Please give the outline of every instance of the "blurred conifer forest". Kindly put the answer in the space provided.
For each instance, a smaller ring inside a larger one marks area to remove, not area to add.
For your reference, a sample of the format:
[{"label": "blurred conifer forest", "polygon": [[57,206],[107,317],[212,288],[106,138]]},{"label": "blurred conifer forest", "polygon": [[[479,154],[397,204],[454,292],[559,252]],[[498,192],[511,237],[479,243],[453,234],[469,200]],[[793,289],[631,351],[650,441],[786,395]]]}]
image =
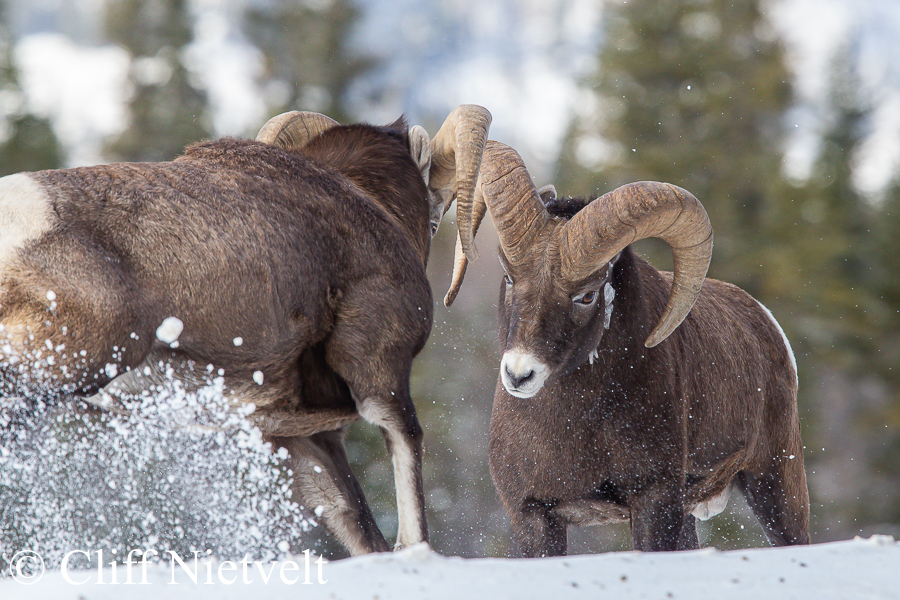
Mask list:
[{"label": "blurred conifer forest", "polygon": [[[863,196],[852,183],[858,148],[873,125],[870,102],[859,94],[851,47],[843,48],[831,66],[827,124],[810,176],[799,180],[785,175],[783,155],[795,93],[782,42],[757,0],[635,0],[606,4],[595,72],[586,77],[556,165],[544,165],[561,194],[598,195],[626,182],[645,179],[668,181],[692,191],[707,207],[717,236],[710,276],[742,286],[772,310],[790,338],[799,363],[801,416],[812,505],[812,539],[821,542],[877,533],[900,535],[900,184],[900,178],[878,197]],[[478,236],[482,259],[471,266],[462,294],[451,310],[440,302],[448,284],[455,230],[449,215],[433,244],[429,268],[435,299],[435,322],[430,341],[414,365],[413,394],[426,434],[426,491],[432,544],[438,552],[468,556],[502,556],[509,552],[508,524],[491,485],[487,464],[488,427],[499,358],[496,341],[496,302],[500,276],[490,224]],[[194,33],[187,0],[106,0],[101,38],[125,48],[132,57],[130,126],[104,146],[108,160],[168,160],[186,145],[213,135],[208,97],[183,63],[183,51]],[[348,37],[360,14],[352,0],[298,3],[285,0],[246,2],[240,30],[262,53],[269,115],[289,109],[316,109],[344,122],[371,119],[346,103],[347,89],[383,59],[352,49]],[[48,121],[31,113],[25,104],[12,54],[15,39],[5,14],[9,0],[0,1],[0,175],[65,165],[65,152]],[[392,472],[380,433],[359,423],[348,431],[348,449],[357,474],[388,538],[397,531]],[[730,509],[702,527],[703,544],[724,548],[767,545],[749,511],[733,498]],[[627,527],[570,530],[571,553],[629,548]],[[639,247],[659,268],[670,268],[666,248],[644,241]],[[336,545],[314,530],[307,546],[334,556],[344,555]],[[432,135],[445,115],[436,110],[421,117]]]}]

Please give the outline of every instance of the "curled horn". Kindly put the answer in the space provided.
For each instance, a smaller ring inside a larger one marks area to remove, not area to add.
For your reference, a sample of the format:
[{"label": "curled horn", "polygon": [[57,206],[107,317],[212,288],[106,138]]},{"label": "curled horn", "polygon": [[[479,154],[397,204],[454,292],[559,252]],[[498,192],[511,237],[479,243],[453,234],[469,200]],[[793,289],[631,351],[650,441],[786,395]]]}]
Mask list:
[{"label": "curled horn", "polygon": [[474,242],[474,217],[473,212],[475,188],[492,117],[488,109],[475,105],[460,105],[451,112],[431,142],[432,162],[429,178],[429,187],[438,192],[443,199],[444,213],[448,210],[455,194],[457,202],[457,215],[458,237],[464,254],[473,261],[478,257]]},{"label": "curled horn", "polygon": [[[496,226],[502,249],[511,264],[521,264],[525,259],[532,241],[543,229],[549,217],[521,158],[515,150],[499,142],[489,141],[485,147],[480,176],[474,198],[473,217],[473,236],[483,218],[486,208],[490,209],[491,216]],[[445,299],[445,305],[450,306],[459,291],[467,265],[467,258],[458,240],[451,288]]]},{"label": "curled horn", "polygon": [[[466,271],[468,263],[468,259],[463,250],[459,234],[457,234],[454,255],[453,270],[450,287],[444,299],[445,306],[449,308],[455,300],[460,290]],[[479,185],[476,189],[474,199],[472,224],[473,238],[477,231],[486,213],[486,205]]]},{"label": "curled horn", "polygon": [[288,150],[300,150],[313,138],[330,128],[340,124],[336,121],[320,113],[291,111],[272,117],[261,129],[257,135],[256,140],[265,143],[275,145]]},{"label": "curled horn", "polygon": [[663,314],[645,342],[645,347],[653,347],[667,338],[678,326],[691,310],[699,294],[707,272],[712,253],[713,233],[707,214],[698,200],[689,192],[671,184],[652,182],[639,182],[623,186],[595,200],[572,218],[563,228],[561,242],[562,275],[571,281],[579,281],[595,272],[631,243],[649,237],[659,237],[672,248],[674,273],[671,293]]}]

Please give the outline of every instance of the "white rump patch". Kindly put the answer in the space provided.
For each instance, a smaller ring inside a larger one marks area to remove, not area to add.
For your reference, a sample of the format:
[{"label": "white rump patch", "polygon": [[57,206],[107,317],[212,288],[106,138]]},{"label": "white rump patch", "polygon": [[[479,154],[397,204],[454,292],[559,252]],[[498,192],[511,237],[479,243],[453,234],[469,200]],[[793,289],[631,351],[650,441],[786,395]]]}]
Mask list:
[{"label": "white rump patch", "polygon": [[693,516],[702,521],[705,521],[723,512],[726,507],[733,489],[733,484],[729,484],[720,494],[710,499],[695,506],[691,512]]},{"label": "white rump patch", "polygon": [[781,326],[774,317],[770,310],[757,300],[758,305],[763,309],[777,329],[781,335],[790,358],[795,375],[798,373],[796,359],[789,341]]},{"label": "white rump patch", "polygon": [[49,197],[42,187],[28,175],[20,173],[0,178],[0,271],[12,259],[16,251],[29,241],[38,238],[52,227],[53,222]]},{"label": "white rump patch", "polygon": [[183,331],[183,322],[176,317],[167,317],[156,330],[156,337],[164,343],[169,344],[176,342]]}]

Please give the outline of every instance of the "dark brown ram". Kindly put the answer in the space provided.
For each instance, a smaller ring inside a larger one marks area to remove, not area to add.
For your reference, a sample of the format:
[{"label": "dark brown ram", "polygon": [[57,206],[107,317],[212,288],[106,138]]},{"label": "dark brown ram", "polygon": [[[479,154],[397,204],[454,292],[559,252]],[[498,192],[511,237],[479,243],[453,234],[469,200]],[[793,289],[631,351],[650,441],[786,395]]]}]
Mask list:
[{"label": "dark brown ram", "polygon": [[[712,231],[705,211],[691,194],[673,185],[645,182],[625,186],[591,202],[559,199],[548,189],[546,207],[516,152],[500,144],[488,141],[476,196],[475,224],[484,216],[483,198],[498,230],[505,277],[499,293],[499,341],[502,354],[490,428],[490,467],[497,490],[511,521],[514,535],[525,557],[565,554],[568,526],[630,521],[635,550],[673,550],[699,547],[694,517],[705,519],[723,510],[733,485],[742,492],[774,545],[808,543],[808,498],[796,400],[798,374],[789,343],[769,311],[740,288],[705,277],[712,250]],[[673,248],[674,274],[659,272],[631,251],[630,243],[648,237],[660,237]],[[466,259],[459,254],[449,302],[462,281]]]},{"label": "dark brown ram", "polygon": [[[410,365],[430,334],[433,302],[425,270],[433,228],[456,196],[465,239],[471,239],[472,196],[491,115],[479,106],[460,106],[448,118],[433,141],[419,126],[409,130],[402,119],[390,126],[342,125],[315,113],[288,113],[270,120],[255,141],[227,139],[193,145],[174,162],[117,164],[12,175],[0,180],[0,395],[49,399],[63,391],[118,411],[120,398],[152,387],[173,371],[195,386],[194,366],[222,369],[227,390],[238,403],[254,403],[256,419],[269,440],[289,451],[297,494],[308,507],[322,506],[324,523],[352,553],[389,550],[349,466],[342,444],[342,428],[360,417],[382,429],[393,461],[399,517],[398,547],[427,539],[422,480],[422,432],[409,391]],[[21,357],[41,357],[41,369]]]}]

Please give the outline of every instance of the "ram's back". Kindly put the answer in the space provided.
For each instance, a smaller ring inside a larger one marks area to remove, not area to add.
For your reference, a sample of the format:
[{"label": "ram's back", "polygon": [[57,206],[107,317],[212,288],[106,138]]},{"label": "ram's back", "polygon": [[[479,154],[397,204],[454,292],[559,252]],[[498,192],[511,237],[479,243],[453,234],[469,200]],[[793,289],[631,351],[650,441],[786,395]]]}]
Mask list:
[{"label": "ram's back", "polygon": [[144,355],[155,338],[155,329],[167,317],[177,317],[184,325],[179,351],[199,363],[240,364],[242,371],[268,365],[292,365],[300,352],[328,336],[345,307],[344,298],[360,296],[360,288],[378,295],[391,288],[396,292],[386,308],[396,307],[405,315],[431,300],[424,268],[412,244],[379,208],[338,171],[296,154],[255,142],[228,139],[191,146],[181,158],[169,163],[126,163],[12,175],[12,185],[0,183],[0,223],[31,223],[25,234],[0,249],[0,319],[17,350],[33,353],[27,331],[36,331],[57,347],[65,337],[71,349],[87,348],[96,360],[129,362],[129,356]]}]

